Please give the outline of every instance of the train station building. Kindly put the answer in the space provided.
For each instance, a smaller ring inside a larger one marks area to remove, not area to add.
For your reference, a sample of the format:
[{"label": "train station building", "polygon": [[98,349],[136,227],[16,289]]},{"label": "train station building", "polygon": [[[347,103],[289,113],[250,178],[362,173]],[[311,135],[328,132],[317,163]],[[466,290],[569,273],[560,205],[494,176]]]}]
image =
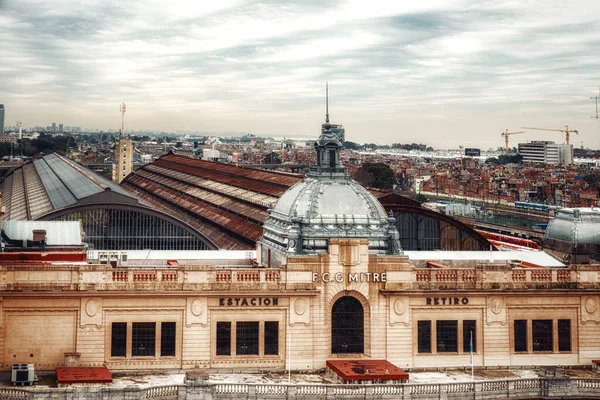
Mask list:
[{"label": "train station building", "polygon": [[[26,233],[16,233],[0,256],[0,349],[2,369],[9,369],[13,363],[34,363],[39,370],[64,366],[65,354],[77,354],[81,365],[104,366],[117,370],[150,370],[203,368],[258,370],[311,370],[324,368],[328,360],[386,360],[401,368],[468,367],[472,354],[474,367],[550,365],[588,365],[600,356],[600,290],[598,265],[564,265],[544,252],[452,251],[407,251],[402,245],[396,220],[374,195],[350,179],[339,158],[340,142],[325,129],[315,145],[318,161],[307,176],[290,187],[268,211],[256,250],[222,251],[86,251],[80,244],[53,241],[63,229],[48,225],[23,247],[15,245]],[[87,260],[60,259],[74,252],[85,252]]]}]

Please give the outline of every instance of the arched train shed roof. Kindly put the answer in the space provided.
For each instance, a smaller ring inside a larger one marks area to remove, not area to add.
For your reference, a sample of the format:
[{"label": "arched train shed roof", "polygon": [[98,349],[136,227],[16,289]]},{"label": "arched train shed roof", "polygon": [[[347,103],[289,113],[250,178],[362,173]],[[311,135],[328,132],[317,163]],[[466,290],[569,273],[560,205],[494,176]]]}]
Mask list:
[{"label": "arched train shed roof", "polygon": [[138,197],[112,182],[96,174],[77,163],[61,155],[54,153],[24,164],[10,172],[4,179],[1,186],[4,211],[3,220],[52,220],[73,213],[96,209],[127,210],[134,211],[172,224],[191,234],[211,249],[220,248],[207,234],[185,221],[142,202]]},{"label": "arched train shed roof", "polygon": [[[151,206],[187,222],[202,232],[210,232],[209,236],[220,249],[244,249],[254,245],[263,233],[262,223],[267,219],[267,210],[274,207],[278,199],[292,186],[303,179],[303,175],[271,171],[195,159],[180,155],[169,153],[151,163],[136,170],[121,183],[123,187]],[[484,249],[489,249],[489,242],[467,225],[453,218],[420,207],[419,203],[409,198],[388,191],[368,188],[371,192],[382,204],[387,211],[413,213],[444,222],[454,227],[466,236],[470,237]]]}]

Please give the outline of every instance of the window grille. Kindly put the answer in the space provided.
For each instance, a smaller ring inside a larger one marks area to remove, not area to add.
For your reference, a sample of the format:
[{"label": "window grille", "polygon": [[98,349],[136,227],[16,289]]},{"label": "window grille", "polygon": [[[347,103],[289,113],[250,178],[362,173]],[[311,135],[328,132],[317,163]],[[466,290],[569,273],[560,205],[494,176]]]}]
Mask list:
[{"label": "window grille", "polygon": [[279,325],[278,321],[266,321],[264,324],[264,355],[279,355]]},{"label": "window grille", "polygon": [[346,296],[337,300],[333,306],[331,318],[332,322],[332,353],[337,354],[360,353],[364,353],[364,312],[363,307],[359,300],[350,296]]},{"label": "window grille", "polygon": [[216,355],[225,356],[231,355],[231,322],[217,322],[216,336]]},{"label": "window grille", "polygon": [[161,325],[161,356],[175,356],[176,332],[176,322],[162,322]]},{"label": "window grille", "polygon": [[553,351],[553,320],[532,320],[532,335],[533,351],[536,352],[537,351],[542,352]]},{"label": "window grille", "polygon": [[117,322],[119,323],[112,323],[111,348],[111,357],[125,357],[126,355],[127,326],[127,323]]},{"label": "window grille", "polygon": [[458,330],[457,332],[458,322],[455,320],[451,321],[443,320],[437,320],[436,323],[436,350],[438,353],[443,352],[458,352]]},{"label": "window grille", "polygon": [[155,356],[156,328],[156,323],[132,323],[132,356]]},{"label": "window grille", "polygon": [[259,355],[259,322],[236,322],[236,355]]},{"label": "window grille", "polygon": [[568,352],[572,351],[571,340],[571,319],[558,319],[558,344],[559,346],[558,351],[563,352]]},{"label": "window grille", "polygon": [[476,320],[463,320],[463,353],[469,353],[471,349],[470,346],[472,337],[472,343],[473,347],[472,349],[473,353],[477,353],[477,344],[476,337],[477,339],[476,330]]},{"label": "window grille", "polygon": [[527,324],[527,320],[514,320],[514,352],[524,352],[528,351],[528,343]]},{"label": "window grille", "polygon": [[431,321],[418,321],[418,353],[431,353]]}]

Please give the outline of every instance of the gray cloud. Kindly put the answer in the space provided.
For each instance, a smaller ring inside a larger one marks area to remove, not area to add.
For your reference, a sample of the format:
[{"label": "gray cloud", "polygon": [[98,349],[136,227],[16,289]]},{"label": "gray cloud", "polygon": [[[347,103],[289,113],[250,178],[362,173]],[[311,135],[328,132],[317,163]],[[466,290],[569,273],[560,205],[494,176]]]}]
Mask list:
[{"label": "gray cloud", "polygon": [[[266,1],[174,2],[168,6],[163,2],[69,1],[10,1],[0,2],[0,41],[2,45],[0,100],[7,106],[7,121],[22,119],[27,127],[61,121],[66,124],[115,129],[119,122],[118,103],[128,103],[128,127],[136,129],[251,131],[259,133],[316,136],[323,112],[323,87],[326,80],[330,81],[332,116],[346,125],[348,138],[358,141],[426,141],[430,144],[500,146],[497,133],[524,125],[556,126],[573,125],[581,131],[579,139],[594,148],[596,121],[589,118],[595,107],[589,97],[597,93],[600,37],[600,6],[593,1],[496,2],[448,1],[424,1],[415,5],[382,1]],[[529,140],[544,137],[531,132]]]}]

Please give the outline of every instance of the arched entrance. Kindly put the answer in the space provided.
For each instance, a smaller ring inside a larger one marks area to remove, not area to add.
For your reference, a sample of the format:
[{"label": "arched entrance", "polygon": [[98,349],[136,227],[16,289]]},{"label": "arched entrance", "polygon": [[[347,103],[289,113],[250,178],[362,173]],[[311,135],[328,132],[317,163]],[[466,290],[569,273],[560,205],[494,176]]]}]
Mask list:
[{"label": "arched entrance", "polygon": [[331,313],[331,325],[332,329],[331,336],[331,349],[332,354],[353,354],[364,353],[364,310],[360,301],[354,297],[350,296],[345,296],[340,298],[334,303]]}]

